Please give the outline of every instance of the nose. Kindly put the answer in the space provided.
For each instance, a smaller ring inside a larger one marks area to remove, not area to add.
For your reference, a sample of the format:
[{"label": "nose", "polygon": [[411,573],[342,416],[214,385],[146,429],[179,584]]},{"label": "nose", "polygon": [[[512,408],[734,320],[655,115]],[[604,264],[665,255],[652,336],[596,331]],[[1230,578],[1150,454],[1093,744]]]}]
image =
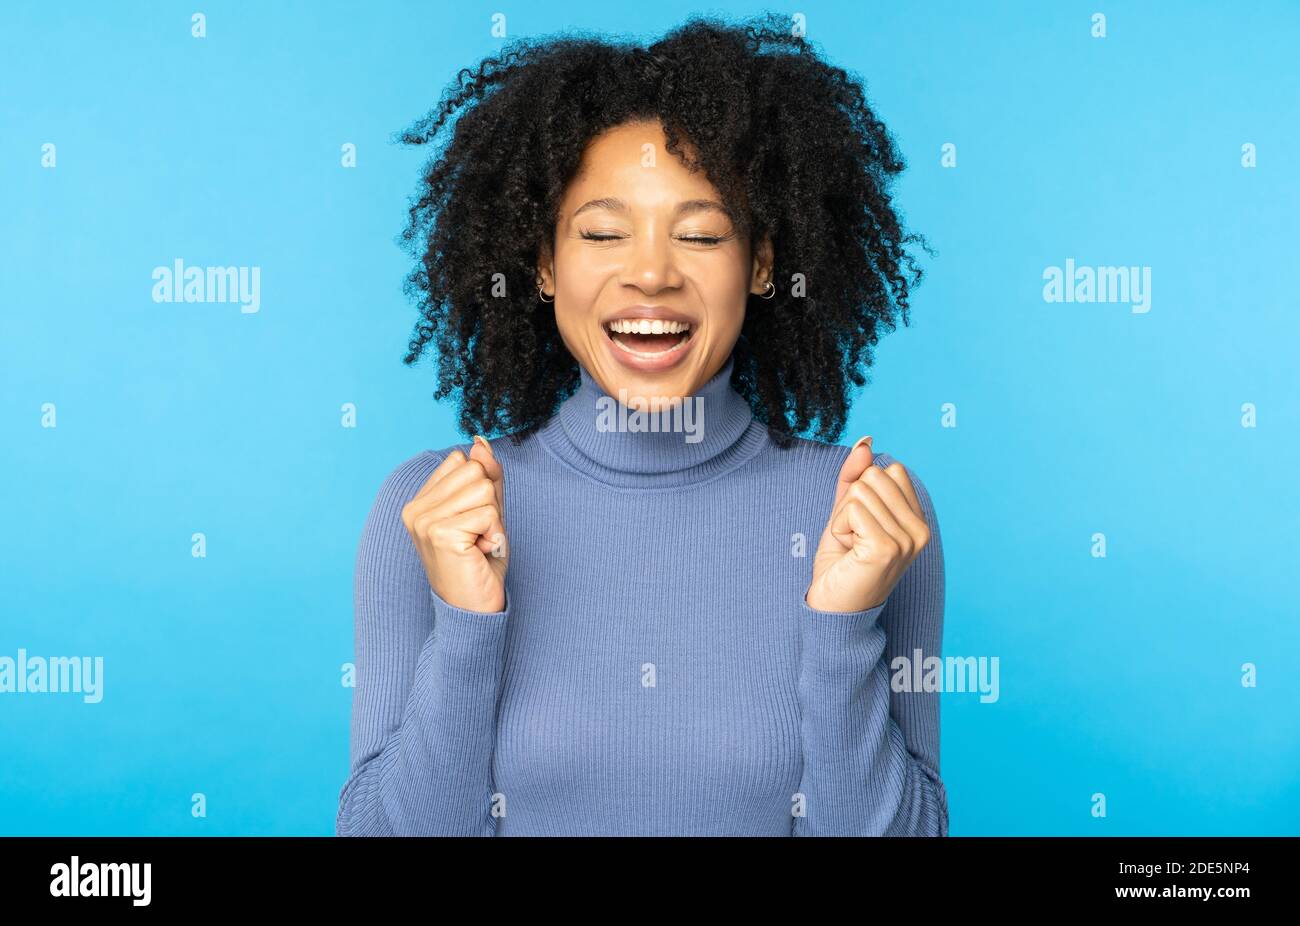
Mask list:
[{"label": "nose", "polygon": [[679,274],[672,248],[665,234],[661,234],[652,228],[647,228],[634,235],[620,282],[637,287],[647,294],[653,294],[662,289],[680,286]]}]

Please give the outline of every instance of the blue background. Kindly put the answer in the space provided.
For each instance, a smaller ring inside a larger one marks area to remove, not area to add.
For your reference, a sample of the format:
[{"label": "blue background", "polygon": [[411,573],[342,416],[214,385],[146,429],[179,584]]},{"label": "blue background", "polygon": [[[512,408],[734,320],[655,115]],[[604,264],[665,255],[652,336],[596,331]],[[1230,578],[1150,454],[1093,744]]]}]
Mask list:
[{"label": "blue background", "polygon": [[[395,243],[425,152],[391,144],[390,135],[427,111],[456,72],[500,48],[489,17],[504,11],[510,38],[574,28],[652,37],[699,9],[683,3],[205,3],[5,3],[0,10],[0,385],[0,655],[103,655],[104,701],[86,705],[78,694],[0,694],[0,834],[330,834],[348,762],[353,563],[361,525],[383,477],[409,455],[459,442],[451,408],[432,403],[432,364],[401,364],[416,313],[400,291],[410,261]],[[885,338],[844,442],[866,433],[923,478],[937,507],[947,559],[946,655],[999,657],[1000,700],[953,692],[942,696],[942,772],[949,792],[952,834],[1294,834],[1300,831],[1300,626],[1297,601],[1297,294],[1300,6],[1290,3],[844,3],[801,3],[810,38],[829,59],[858,73],[911,166],[896,190],[908,223],[937,249],[913,301],[913,325]],[[245,315],[237,305],[153,303],[151,270],[179,258],[188,264],[261,266],[261,312]],[[1151,308],[1043,301],[1042,269],[1073,257],[1077,263],[1152,266]],[[207,14],[207,38],[190,37],[194,9]],[[40,427],[44,402],[57,403],[58,428]],[[728,3],[706,11],[743,16],[761,7]],[[191,557],[192,532],[207,534],[207,558]],[[340,146],[357,145],[357,168],[340,167]],[[1108,14],[1106,38],[1090,36],[1095,10]],[[358,427],[339,426],[345,402],[357,404]],[[57,144],[57,168],[40,167],[44,143]],[[1244,662],[1258,666],[1258,688],[1241,686]],[[957,168],[939,165],[945,142],[957,144]],[[1240,166],[1244,142],[1257,145],[1258,167]],[[1241,426],[1245,402],[1258,406],[1258,428]],[[1107,535],[1107,557],[1091,556],[1093,532]],[[207,817],[191,816],[193,793],[207,795]],[[957,427],[942,427],[943,404],[957,405]],[[1090,813],[1095,792],[1106,794],[1107,817]]]}]

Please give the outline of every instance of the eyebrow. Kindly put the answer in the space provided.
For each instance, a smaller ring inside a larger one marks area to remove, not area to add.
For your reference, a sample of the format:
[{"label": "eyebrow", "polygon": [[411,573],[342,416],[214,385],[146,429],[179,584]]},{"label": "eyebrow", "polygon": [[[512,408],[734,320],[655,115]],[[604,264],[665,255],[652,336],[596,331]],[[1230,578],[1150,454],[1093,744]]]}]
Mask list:
[{"label": "eyebrow", "polygon": [[[692,199],[681,202],[674,211],[674,216],[677,217],[705,211],[717,211],[730,218],[732,213],[720,203],[707,199]],[[596,209],[605,209],[617,212],[628,212],[628,206],[622,199],[611,197],[604,197],[586,202],[573,212],[572,217],[575,218],[585,211]]]}]

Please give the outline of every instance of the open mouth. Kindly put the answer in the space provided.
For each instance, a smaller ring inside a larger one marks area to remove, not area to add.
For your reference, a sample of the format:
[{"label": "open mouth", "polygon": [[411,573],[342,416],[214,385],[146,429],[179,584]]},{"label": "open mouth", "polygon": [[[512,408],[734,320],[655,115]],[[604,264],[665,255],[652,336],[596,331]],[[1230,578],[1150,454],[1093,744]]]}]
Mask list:
[{"label": "open mouth", "polygon": [[694,334],[694,326],[689,323],[656,319],[616,319],[605,324],[606,333],[616,346],[629,353],[646,358],[660,357],[672,353],[685,345]]}]

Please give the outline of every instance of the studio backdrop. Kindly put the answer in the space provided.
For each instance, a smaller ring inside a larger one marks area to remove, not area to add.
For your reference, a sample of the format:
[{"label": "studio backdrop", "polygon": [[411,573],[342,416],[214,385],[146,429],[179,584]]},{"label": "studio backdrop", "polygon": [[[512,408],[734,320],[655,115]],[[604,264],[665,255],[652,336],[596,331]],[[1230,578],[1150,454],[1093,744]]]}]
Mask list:
[{"label": "studio backdrop", "polygon": [[[0,834],[331,834],[348,764],[353,672],[353,570],[361,528],[384,476],[417,452],[467,443],[450,404],[435,402],[433,361],[402,364],[418,313],[402,287],[411,259],[396,243],[426,151],[393,141],[467,67],[517,37],[581,30],[633,39],[657,36],[698,11],[687,3],[6,3],[0,16]],[[909,164],[894,190],[897,207],[931,246],[906,324],[884,337],[841,442],[865,435],[925,480],[942,530],[946,567],[943,679],[967,678],[941,693],[942,765],[954,834],[1295,834],[1300,828],[1300,598],[1297,582],[1300,306],[1292,272],[1300,229],[1300,7],[1293,3],[811,3],[779,11],[832,61],[859,76]],[[752,16],[756,5],[711,4],[720,17]],[[223,284],[186,289],[190,267]]]}]

